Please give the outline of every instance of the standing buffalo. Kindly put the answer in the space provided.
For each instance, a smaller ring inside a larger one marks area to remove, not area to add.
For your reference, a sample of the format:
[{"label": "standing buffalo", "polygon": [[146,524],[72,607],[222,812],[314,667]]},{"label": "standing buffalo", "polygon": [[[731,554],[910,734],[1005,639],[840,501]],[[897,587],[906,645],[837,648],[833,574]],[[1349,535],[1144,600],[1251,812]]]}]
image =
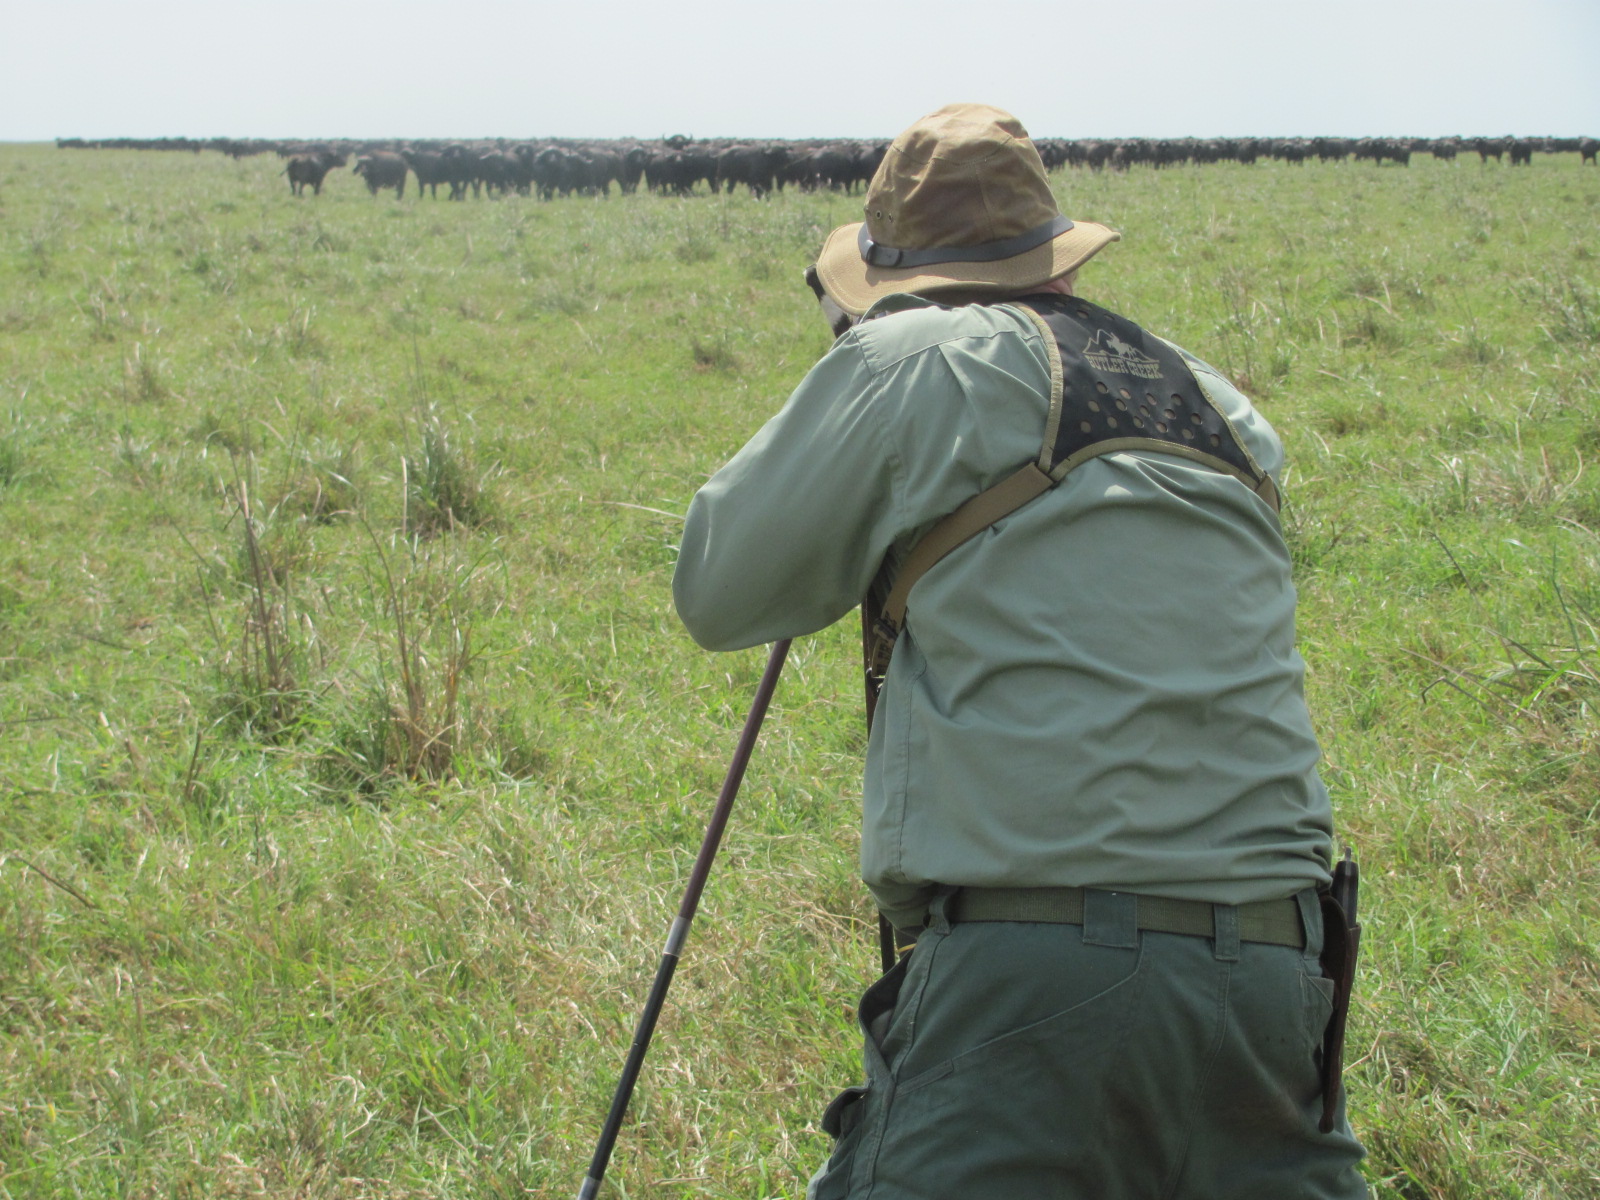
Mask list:
[{"label": "standing buffalo", "polygon": [[624,170],[623,159],[621,155],[607,148],[592,145],[586,147],[582,155],[586,162],[586,177],[584,189],[587,195],[597,193],[609,198],[611,182],[621,182]]},{"label": "standing buffalo", "polygon": [[643,166],[643,174],[648,190],[664,194],[687,195],[693,190],[695,179],[690,173],[690,167],[681,151],[674,150],[669,152],[654,154],[647,159]]},{"label": "standing buffalo", "polygon": [[582,164],[577,155],[563,148],[551,146],[538,151],[530,165],[531,176],[539,198],[546,200],[552,199],[558,191],[563,196],[568,196],[581,185]]},{"label": "standing buffalo", "polygon": [[775,186],[777,174],[790,158],[789,147],[779,144],[763,145],[738,145],[726,148],[717,155],[713,190],[721,188],[730,194],[738,184],[748,185],[752,197],[761,198],[770,193]]},{"label": "standing buffalo", "polygon": [[453,197],[458,190],[451,177],[459,173],[455,163],[447,161],[442,153],[406,149],[400,153],[403,161],[416,176],[418,196],[429,190],[437,199],[437,186],[442,182],[450,186]]},{"label": "standing buffalo", "polygon": [[620,179],[624,170],[622,156],[608,149],[592,146],[573,149],[561,146],[551,146],[538,151],[528,166],[540,199],[550,199],[558,192],[564,197],[576,193],[609,196],[611,183]]},{"label": "standing buffalo", "polygon": [[408,170],[406,160],[397,154],[385,150],[358,156],[353,172],[364,177],[370,193],[375,197],[380,189],[394,187],[397,199],[403,197]]},{"label": "standing buffalo", "polygon": [[644,168],[650,157],[650,151],[646,146],[632,145],[625,148],[621,156],[620,164],[619,185],[623,194],[631,194],[636,192],[644,173]]},{"label": "standing buffalo", "polygon": [[476,198],[482,190],[490,195],[507,193],[517,183],[516,171],[517,163],[514,157],[497,148],[478,155],[472,180],[473,193]]},{"label": "standing buffalo", "polygon": [[1498,138],[1479,137],[1473,142],[1473,147],[1480,155],[1480,162],[1485,164],[1490,156],[1494,157],[1497,162],[1501,161],[1502,157],[1509,147],[1510,137]]},{"label": "standing buffalo", "polygon": [[346,159],[345,155],[329,151],[322,151],[317,153],[297,155],[289,159],[283,173],[287,175],[293,196],[301,196],[306,185],[311,185],[315,196],[320,194],[324,179],[331,169],[345,165]]},{"label": "standing buffalo", "polygon": [[818,149],[812,156],[814,177],[818,184],[833,189],[843,189],[852,193],[860,174],[855,147],[847,144],[833,144]]},{"label": "standing buffalo", "polygon": [[[480,195],[482,186],[481,165],[479,155],[467,146],[459,144],[449,144],[439,152],[435,169],[437,181],[448,183],[450,200],[465,200],[469,186],[475,196]],[[420,192],[423,179],[417,160],[407,155],[418,175]]]}]

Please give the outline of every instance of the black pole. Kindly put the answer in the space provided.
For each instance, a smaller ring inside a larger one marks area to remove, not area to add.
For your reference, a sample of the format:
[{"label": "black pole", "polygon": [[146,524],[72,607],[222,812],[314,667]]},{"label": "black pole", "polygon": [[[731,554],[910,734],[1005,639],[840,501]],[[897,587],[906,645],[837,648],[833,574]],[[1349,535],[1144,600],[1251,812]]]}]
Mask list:
[{"label": "black pole", "polygon": [[790,638],[774,643],[714,809],[676,917],[672,924],[653,984],[636,1029],[630,1051],[588,1172],[578,1194],[578,1200],[595,1200],[618,1135],[651,1038],[724,831],[790,645]]},{"label": "black pole", "polygon": [[[862,624],[863,670],[865,690],[865,723],[869,742],[882,680],[876,675],[873,651],[878,606],[870,593],[862,601],[860,608]],[[889,921],[880,910],[878,917],[878,942],[882,972],[886,974],[894,967],[897,958],[894,931]]]}]

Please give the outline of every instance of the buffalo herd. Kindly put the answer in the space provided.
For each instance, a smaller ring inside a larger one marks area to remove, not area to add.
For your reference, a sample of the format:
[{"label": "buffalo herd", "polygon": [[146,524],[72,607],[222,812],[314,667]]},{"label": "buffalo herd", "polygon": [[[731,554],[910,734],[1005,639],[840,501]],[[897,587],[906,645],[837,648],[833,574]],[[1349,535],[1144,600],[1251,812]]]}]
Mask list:
[{"label": "buffalo herd", "polygon": [[[643,188],[659,194],[685,196],[703,186],[713,193],[745,188],[757,198],[786,187],[853,191],[870,180],[887,147],[887,141],[696,140],[680,135],[656,140],[573,141],[568,139],[451,141],[286,141],[262,139],[58,139],[58,147],[215,151],[237,158],[272,152],[287,160],[284,172],[294,195],[319,194],[329,172],[350,162],[373,195],[390,188],[401,198],[411,178],[418,192],[437,198],[442,184],[449,200],[513,193],[538,196],[609,195],[613,183],[625,194]],[[1414,153],[1451,161],[1465,154],[1514,166],[1530,164],[1534,153],[1579,153],[1581,163],[1594,164],[1600,141],[1591,137],[1502,137],[1312,138],[1034,139],[1047,166],[1118,170],[1225,162],[1252,164],[1267,158],[1284,162],[1363,160],[1407,166]]]}]

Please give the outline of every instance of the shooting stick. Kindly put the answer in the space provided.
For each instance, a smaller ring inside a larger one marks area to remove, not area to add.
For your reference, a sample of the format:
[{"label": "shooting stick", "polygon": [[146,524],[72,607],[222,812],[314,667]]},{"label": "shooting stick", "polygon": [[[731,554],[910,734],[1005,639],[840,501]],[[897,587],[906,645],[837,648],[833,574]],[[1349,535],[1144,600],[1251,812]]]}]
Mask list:
[{"label": "shooting stick", "polygon": [[[860,608],[862,624],[863,668],[865,688],[865,724],[869,741],[882,682],[873,659],[874,628],[881,608],[870,592],[862,601]],[[878,941],[882,971],[886,974],[895,964],[897,958],[894,931],[888,920],[880,911],[878,918]]]},{"label": "shooting stick", "polygon": [[587,1175],[578,1194],[578,1200],[592,1200],[596,1198],[652,1035],[714,859],[790,645],[790,638],[774,643],[714,809],[676,917],[672,924],[653,984],[636,1029],[630,1051]]}]

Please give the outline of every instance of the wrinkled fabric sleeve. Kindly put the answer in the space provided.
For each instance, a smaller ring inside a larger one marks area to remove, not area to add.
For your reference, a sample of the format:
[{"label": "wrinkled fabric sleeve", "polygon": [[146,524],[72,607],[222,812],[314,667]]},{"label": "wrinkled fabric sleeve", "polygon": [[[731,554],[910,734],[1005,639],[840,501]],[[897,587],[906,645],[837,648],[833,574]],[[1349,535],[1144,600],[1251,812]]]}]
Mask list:
[{"label": "wrinkled fabric sleeve", "polygon": [[677,610],[691,636],[706,649],[731,650],[815,632],[841,617],[861,600],[901,524],[896,498],[902,470],[884,423],[877,383],[854,333],[845,335],[808,374],[784,406],[693,498],[686,519],[672,587]]}]

